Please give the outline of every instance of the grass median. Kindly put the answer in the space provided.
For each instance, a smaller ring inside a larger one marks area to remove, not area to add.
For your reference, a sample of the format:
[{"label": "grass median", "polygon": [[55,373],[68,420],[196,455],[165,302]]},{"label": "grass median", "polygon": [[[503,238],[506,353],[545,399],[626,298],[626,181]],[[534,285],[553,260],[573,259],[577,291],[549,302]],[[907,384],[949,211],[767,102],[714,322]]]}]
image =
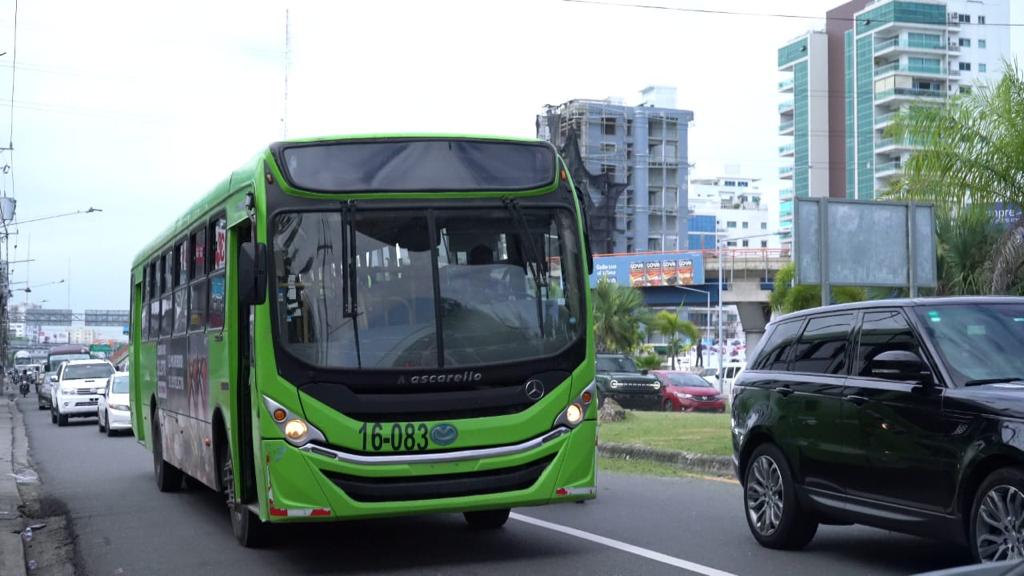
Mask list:
[{"label": "grass median", "polygon": [[683,451],[698,454],[714,456],[731,456],[732,448],[729,431],[730,417],[728,413],[720,414],[628,411],[625,421],[600,423],[599,438],[601,443],[638,444],[653,448]]}]

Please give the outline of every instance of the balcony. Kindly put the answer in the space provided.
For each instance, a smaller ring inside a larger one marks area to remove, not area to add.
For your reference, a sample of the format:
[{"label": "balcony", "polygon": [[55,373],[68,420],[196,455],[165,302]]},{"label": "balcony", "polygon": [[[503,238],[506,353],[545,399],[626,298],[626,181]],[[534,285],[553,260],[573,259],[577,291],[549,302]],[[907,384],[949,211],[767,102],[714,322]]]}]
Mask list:
[{"label": "balcony", "polygon": [[876,67],[874,75],[876,78],[885,75],[897,73],[905,73],[917,75],[934,76],[947,76],[947,69],[943,66],[926,66],[903,64],[896,62]]},{"label": "balcony", "polygon": [[788,166],[784,166],[780,167],[779,172],[779,179],[792,179],[794,171],[794,166],[790,165]]},{"label": "balcony", "polygon": [[780,201],[784,201],[793,197],[793,188],[783,188],[779,190],[779,195]]},{"label": "balcony", "polygon": [[789,79],[778,82],[778,90],[783,93],[792,93],[794,86],[794,79]]},{"label": "balcony", "polygon": [[876,115],[874,119],[874,128],[881,128],[887,126],[893,122],[898,114],[898,112],[891,112],[883,114]]},{"label": "balcony", "polygon": [[794,156],[794,143],[790,143],[779,147],[779,152],[780,156],[785,157],[790,157]]},{"label": "balcony", "polygon": [[941,42],[926,41],[903,39],[899,37],[892,38],[877,42],[874,46],[874,54],[878,55],[883,52],[899,49],[901,50],[916,51],[920,50],[931,51],[946,51],[948,47]]},{"label": "balcony", "polygon": [[785,114],[792,113],[794,109],[794,103],[792,100],[788,100],[779,104],[778,108],[779,114]]},{"label": "balcony", "polygon": [[948,27],[960,28],[960,23],[957,14],[949,14],[948,21]]},{"label": "balcony", "polygon": [[780,123],[779,130],[780,135],[786,136],[794,134],[794,124],[795,124],[793,120],[788,120]]},{"label": "balcony", "polygon": [[886,101],[899,99],[910,100],[929,100],[938,101],[945,100],[946,96],[944,91],[938,90],[931,90],[908,88],[897,88],[880,91],[875,94],[875,104],[880,104]]},{"label": "balcony", "polygon": [[876,164],[875,169],[875,178],[885,178],[897,175],[901,173],[903,169],[903,165],[901,161],[898,160]]}]

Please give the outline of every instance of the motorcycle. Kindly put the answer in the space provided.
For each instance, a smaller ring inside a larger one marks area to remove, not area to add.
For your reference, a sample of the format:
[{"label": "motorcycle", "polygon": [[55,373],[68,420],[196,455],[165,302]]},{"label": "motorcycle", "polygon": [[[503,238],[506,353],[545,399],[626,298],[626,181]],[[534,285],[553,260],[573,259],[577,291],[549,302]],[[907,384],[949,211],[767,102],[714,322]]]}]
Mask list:
[{"label": "motorcycle", "polygon": [[19,386],[19,390],[23,397],[23,398],[27,397],[28,392],[29,394],[30,386],[28,382],[21,382]]}]

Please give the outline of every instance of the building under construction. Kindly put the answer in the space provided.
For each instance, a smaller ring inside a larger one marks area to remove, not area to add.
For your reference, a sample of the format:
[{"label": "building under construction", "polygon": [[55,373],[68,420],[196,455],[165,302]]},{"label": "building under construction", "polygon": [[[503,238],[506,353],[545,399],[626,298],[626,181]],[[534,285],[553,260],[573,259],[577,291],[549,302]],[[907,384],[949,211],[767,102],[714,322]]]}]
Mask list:
[{"label": "building under construction", "polygon": [[675,108],[675,88],[650,87],[641,91],[642,101],[639,106],[628,106],[617,100],[574,100],[558,105],[547,105],[537,119],[537,137],[554,143],[568,164],[575,184],[582,189],[590,200],[589,208],[591,243],[596,252],[612,253],[687,249],[688,184],[688,127],[693,118],[693,112]]}]

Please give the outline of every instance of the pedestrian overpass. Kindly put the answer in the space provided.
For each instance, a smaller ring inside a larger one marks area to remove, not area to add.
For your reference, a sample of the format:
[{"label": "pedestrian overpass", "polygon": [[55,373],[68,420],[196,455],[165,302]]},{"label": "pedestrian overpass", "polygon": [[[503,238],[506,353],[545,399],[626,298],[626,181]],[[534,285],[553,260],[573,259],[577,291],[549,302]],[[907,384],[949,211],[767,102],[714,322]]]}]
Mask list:
[{"label": "pedestrian overpass", "polygon": [[[636,267],[638,261],[690,259],[702,269],[692,275],[694,284],[645,285],[630,282],[643,293],[646,305],[653,307],[715,307],[719,304],[736,306],[749,349],[758,342],[771,316],[769,300],[777,271],[791,261],[791,249],[751,248],[722,249],[720,264],[718,250],[649,252],[626,254],[595,255],[595,268],[600,270],[599,263],[610,258],[626,259],[627,265]],[[722,290],[719,295],[719,268],[721,268]]]}]

